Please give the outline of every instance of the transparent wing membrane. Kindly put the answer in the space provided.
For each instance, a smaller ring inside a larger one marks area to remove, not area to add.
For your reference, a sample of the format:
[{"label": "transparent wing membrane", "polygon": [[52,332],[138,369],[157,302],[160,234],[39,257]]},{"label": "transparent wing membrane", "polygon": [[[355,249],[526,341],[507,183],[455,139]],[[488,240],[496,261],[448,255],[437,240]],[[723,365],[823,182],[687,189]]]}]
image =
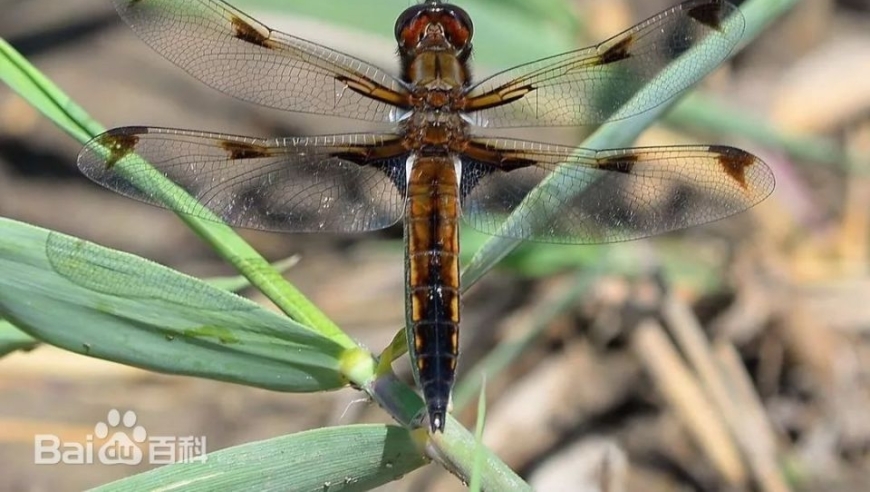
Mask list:
[{"label": "transparent wing membrane", "polygon": [[[88,143],[79,157],[79,167],[93,180],[124,195],[161,206],[170,185],[154,194],[142,193],[137,183],[152,171],[137,155],[200,202],[177,211],[209,219],[212,212],[231,225],[273,231],[364,231],[386,227],[402,219],[407,158],[417,152],[432,152],[446,144],[426,141],[435,124],[409,119],[393,134],[264,139],[160,128],[131,127],[112,130]],[[749,208],[772,192],[775,179],[765,164],[750,154],[730,147],[696,146],[595,151],[506,139],[465,140],[463,128],[458,128],[450,149],[463,148],[462,206],[466,222],[483,232],[539,241],[589,243],[629,240],[716,220]],[[635,113],[657,106],[694,84],[724,60],[742,36],[745,21],[736,7],[722,0],[687,0],[602,43],[509,69],[468,88],[445,112],[465,111],[469,122],[493,128],[598,124],[609,119],[644,86],[644,99],[633,103]],[[207,84],[232,95],[275,108],[381,122],[392,121],[409,108],[410,100],[425,100],[419,86],[412,98],[405,84],[372,65],[317,44],[269,28],[220,0],[113,0],[122,18],[154,49]],[[683,61],[678,70],[669,70],[677,60]]]},{"label": "transparent wing membrane", "polygon": [[171,183],[152,194],[141,191],[136,184],[156,170],[195,198],[199,203],[176,211],[211,220],[213,213],[231,226],[283,232],[357,232],[385,228],[399,221],[403,214],[405,171],[406,153],[392,143],[396,137],[357,134],[303,138],[264,139],[162,128],[127,127],[112,130],[95,138],[87,144],[79,155],[78,164],[82,172],[97,183],[126,196],[167,209],[160,196],[171,191]]},{"label": "transparent wing membrane", "polygon": [[337,116],[375,122],[391,122],[394,105],[405,103],[405,91],[400,82],[382,70],[356,58],[303,39],[271,29],[224,2],[217,0],[114,0],[117,10],[139,37],[159,53],[209,86],[241,99],[275,108],[300,112]]},{"label": "transparent wing membrane", "polygon": [[[478,142],[484,149],[478,156],[492,155],[491,161],[463,157],[462,211],[465,222],[476,229],[489,234],[553,243],[603,243],[636,239],[714,221],[750,208],[770,194],[774,187],[774,178],[770,169],[757,157],[736,148],[717,146],[690,146],[635,148],[598,151],[504,139],[491,139]],[[519,215],[507,221],[508,216],[515,212]]]},{"label": "transparent wing membrane", "polygon": [[[661,104],[696,83],[724,60],[741,38],[744,28],[744,19],[736,7],[720,0],[690,0],[663,12],[598,45],[546,58],[507,70],[482,81],[470,89],[467,107],[473,121],[482,126],[493,128],[544,126],[573,126],[599,124],[610,118],[643,87],[654,83],[655,90],[647,92],[644,100],[635,101],[634,112],[619,115],[625,117],[643,112]],[[667,80],[660,80],[670,63],[692,51],[696,51],[694,58],[675,75],[671,74]]]}]

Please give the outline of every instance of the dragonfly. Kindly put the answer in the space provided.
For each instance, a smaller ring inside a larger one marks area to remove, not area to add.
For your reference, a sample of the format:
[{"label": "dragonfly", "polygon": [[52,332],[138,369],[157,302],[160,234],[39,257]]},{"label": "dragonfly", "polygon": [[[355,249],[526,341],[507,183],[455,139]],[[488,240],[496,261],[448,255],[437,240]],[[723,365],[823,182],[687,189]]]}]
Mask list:
[{"label": "dragonfly", "polygon": [[[112,129],[88,142],[78,156],[78,168],[94,182],[133,199],[237,227],[280,232],[357,232],[378,230],[403,222],[406,259],[405,329],[414,377],[424,399],[431,433],[443,432],[459,356],[460,303],[459,222],[490,235],[571,245],[628,241],[718,220],[750,208],[773,192],[774,175],[761,159],[743,150],[718,144],[596,150],[509,138],[508,129],[595,125],[647,111],[689,88],[726,58],[743,35],[744,21],[737,7],[723,0],[686,0],[601,43],[517,66],[476,81],[471,74],[473,21],[463,7],[438,0],[426,0],[402,10],[395,24],[399,68],[394,73],[320,44],[273,29],[221,0],[113,0],[118,13],[146,44],[202,82],[235,98],[278,109],[382,124],[383,132],[267,138],[168,128],[133,126]],[[195,205],[166,205],[161,197],[167,189],[140,189],[139,182],[155,170],[197,200]],[[681,68],[668,70],[678,60]]]}]

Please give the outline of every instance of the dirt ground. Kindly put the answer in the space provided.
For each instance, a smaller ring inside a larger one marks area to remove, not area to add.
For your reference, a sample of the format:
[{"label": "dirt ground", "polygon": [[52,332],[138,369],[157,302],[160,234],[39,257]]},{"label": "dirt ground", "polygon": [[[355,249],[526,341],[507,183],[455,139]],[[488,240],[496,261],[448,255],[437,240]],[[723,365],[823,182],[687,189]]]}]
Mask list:
[{"label": "dirt ground", "polygon": [[[778,188],[766,202],[732,219],[659,238],[605,247],[531,248],[487,275],[464,300],[460,378],[495,349],[538,329],[541,333],[504,369],[487,376],[487,445],[541,490],[757,490],[858,491],[870,489],[870,85],[870,1],[806,0],[704,84],[704,92],[742,115],[734,133],[670,117],[643,135],[638,146],[701,142],[734,145],[760,156],[775,172]],[[208,451],[327,425],[389,421],[387,415],[353,389],[310,395],[283,394],[213,381],[156,374],[44,347],[0,358],[0,491],[79,490],[144,471],[148,466],[33,465],[33,435],[47,433],[81,440],[113,409],[133,410],[150,435],[206,435]],[[259,108],[212,91],[146,48],[104,0],[0,0],[0,33],[106,127],[141,124],[263,135],[335,133],[342,124]],[[233,273],[171,213],[109,193],[80,176],[74,162],[81,147],[5,87],[0,87],[0,215],[71,234],[203,277]],[[300,256],[286,276],[339,325],[371,350],[379,353],[404,323],[401,228],[363,235],[285,235],[242,231],[242,235],[270,259]],[[391,68],[394,50],[389,29],[382,37],[312,19],[256,16]],[[593,40],[605,37],[673,2],[577,0],[571,4]],[[463,490],[455,478],[431,465],[382,490]],[[473,408],[457,412],[467,426],[474,425]],[[399,361],[395,369],[410,382],[407,362]],[[819,159],[817,142],[837,150]],[[744,130],[759,124],[771,132]]]}]

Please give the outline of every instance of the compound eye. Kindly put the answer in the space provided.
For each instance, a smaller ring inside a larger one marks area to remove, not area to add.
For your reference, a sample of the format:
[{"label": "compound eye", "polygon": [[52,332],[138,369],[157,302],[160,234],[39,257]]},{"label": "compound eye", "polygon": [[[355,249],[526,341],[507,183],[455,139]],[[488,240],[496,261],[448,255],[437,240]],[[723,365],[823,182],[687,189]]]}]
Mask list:
[{"label": "compound eye", "polygon": [[473,35],[473,23],[468,13],[463,9],[454,5],[450,5],[450,11],[451,15],[457,20],[459,24],[467,30],[467,37],[470,41]]},{"label": "compound eye", "polygon": [[398,18],[395,25],[395,39],[400,42],[403,41],[403,33],[405,29],[411,27],[414,22],[420,14],[429,8],[425,5],[416,5],[405,10]]}]

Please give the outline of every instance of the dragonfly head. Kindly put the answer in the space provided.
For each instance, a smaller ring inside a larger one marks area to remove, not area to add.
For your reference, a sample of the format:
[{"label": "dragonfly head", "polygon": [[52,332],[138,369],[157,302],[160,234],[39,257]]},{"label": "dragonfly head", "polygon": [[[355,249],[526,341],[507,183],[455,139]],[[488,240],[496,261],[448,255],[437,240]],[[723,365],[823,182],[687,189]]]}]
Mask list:
[{"label": "dragonfly head", "polygon": [[398,18],[395,27],[395,34],[401,54],[413,56],[423,50],[447,50],[455,52],[460,58],[467,58],[471,50],[471,41],[473,33],[473,25],[470,17],[465,10],[457,6],[437,0],[428,0],[423,3],[408,8]]}]

